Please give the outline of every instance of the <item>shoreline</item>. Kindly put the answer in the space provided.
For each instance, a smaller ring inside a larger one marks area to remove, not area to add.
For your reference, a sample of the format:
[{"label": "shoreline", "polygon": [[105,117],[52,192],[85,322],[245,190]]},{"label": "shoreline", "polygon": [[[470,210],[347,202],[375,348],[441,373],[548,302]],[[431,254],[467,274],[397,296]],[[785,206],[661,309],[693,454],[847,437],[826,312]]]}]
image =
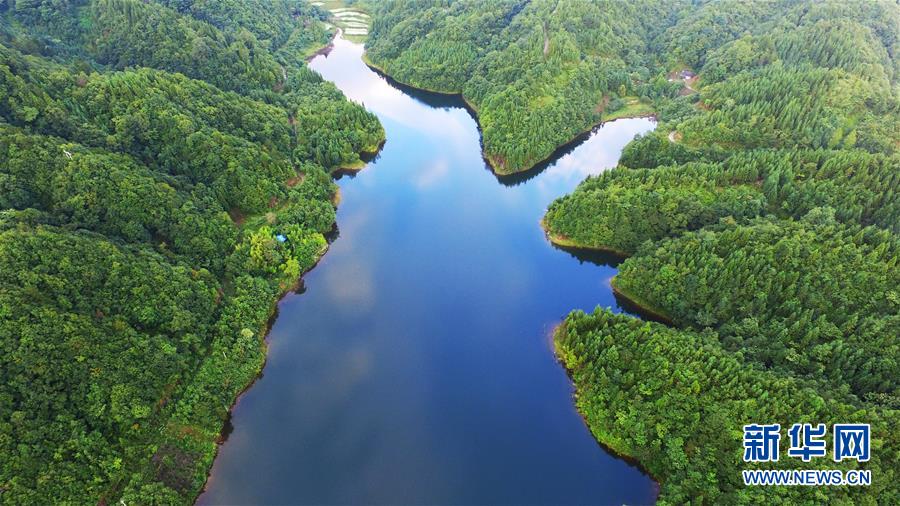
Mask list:
[{"label": "shoreline", "polygon": [[391,75],[381,66],[375,63],[369,58],[368,53],[365,49],[362,55],[362,60],[364,64],[381,75],[389,78],[395,82],[411,88],[432,93],[441,95],[461,98],[467,104],[472,107],[471,103],[462,96],[462,91],[449,91],[437,90],[411,84],[403,81]]},{"label": "shoreline", "polygon": [[586,245],[570,239],[555,233],[550,230],[544,218],[540,218],[539,224],[545,235],[548,241],[557,246],[564,248],[594,252],[598,252],[612,254],[619,257],[623,260],[632,255],[616,248],[604,246],[596,246]]},{"label": "shoreline", "polygon": [[[618,274],[611,279],[610,284],[613,293],[631,305],[642,319],[656,321],[675,327],[674,320],[666,312],[650,304],[620,287],[616,281]],[[543,217],[539,223],[547,239],[550,243],[563,248],[593,252],[607,253],[619,257],[624,260],[632,255],[610,247],[585,245],[558,235],[550,231]]]},{"label": "shoreline", "polygon": [[[645,113],[631,114],[604,118],[587,126],[568,140],[556,146],[550,154],[520,169],[509,171],[503,170],[495,155],[485,152],[482,134],[482,157],[487,163],[496,177],[500,178],[519,175],[530,171],[537,167],[554,159],[559,151],[585,140],[593,131],[607,123],[621,119],[644,118],[656,118],[656,112],[649,112]],[[402,81],[392,76],[382,67],[375,63],[369,58],[365,50],[362,57],[363,62],[374,71],[394,82],[413,89],[426,92],[460,99],[475,119],[480,133],[482,132],[482,126],[479,120],[478,109],[465,97],[461,91],[443,91],[431,89]]]},{"label": "shoreline", "polygon": [[[611,279],[610,284],[613,292],[634,307],[643,320],[649,319],[674,326],[674,321],[666,312],[652,305],[621,288],[616,281],[618,274]],[[595,246],[585,245],[576,241],[563,237],[550,231],[543,217],[539,223],[548,241],[556,246],[569,249],[612,254],[624,260],[632,255],[620,250],[605,246]]]},{"label": "shoreline", "polygon": [[[411,84],[400,80],[392,76],[382,67],[373,62],[368,56],[368,52],[364,51],[362,56],[362,60],[365,65],[378,74],[393,83],[418,91],[446,97],[459,99],[477,122],[478,118],[478,110],[476,106],[464,96],[461,91],[448,91],[436,90]],[[478,124],[479,132],[481,128]],[[482,149],[482,154],[484,157],[484,152]]]},{"label": "shoreline", "polygon": [[[573,389],[572,398],[574,409],[599,447],[612,456],[623,461],[637,469],[652,480],[655,486],[655,495],[658,501],[662,480],[651,473],[643,463],[628,452],[614,446],[608,438],[604,438],[592,430],[585,415],[579,407],[578,398],[579,388],[574,379],[572,373],[561,357],[558,345],[558,334],[565,324],[562,322],[554,327],[550,334],[551,352],[564,369]],[[482,157],[498,179],[526,173],[554,159],[558,152],[584,141],[598,128],[609,122],[629,118],[656,118],[656,112],[650,112],[602,119],[588,126],[569,140],[559,145],[546,157],[520,170],[506,172],[501,170],[499,164],[485,151],[482,137]],[[365,51],[362,57],[363,61],[369,68],[391,81],[412,89],[460,99],[474,118],[480,135],[482,131],[477,109],[463,96],[462,92],[450,92],[434,90],[410,84],[397,79],[386,72],[384,68],[374,63]],[[629,257],[628,253],[611,247],[589,246],[570,240],[551,232],[542,217],[539,223],[548,241],[552,244],[563,248],[612,254],[622,259]],[[642,310],[641,312],[657,320],[663,320],[671,324],[671,320],[660,312],[640,303],[617,287],[613,278],[611,285],[612,291]]]},{"label": "shoreline", "polygon": [[[588,126],[567,141],[556,146],[550,154],[526,167],[518,170],[506,172],[498,171],[494,161],[483,151],[483,156],[488,163],[495,175],[499,177],[505,177],[514,176],[527,173],[535,168],[553,161],[557,156],[557,154],[588,139],[594,131],[608,123],[623,119],[650,118],[656,119],[657,116],[655,112],[644,113],[618,116],[603,119]],[[479,130],[481,130],[481,126],[479,122]]]},{"label": "shoreline", "polygon": [[618,274],[611,279],[610,284],[614,295],[621,297],[625,301],[634,307],[636,313],[640,316],[642,320],[653,320],[667,325],[671,327],[675,327],[674,320],[667,314],[663,310],[656,308],[638,297],[630,293],[618,286],[616,279]]},{"label": "shoreline", "polygon": [[372,161],[378,156],[386,142],[386,139],[382,139],[377,145],[364,147],[358,154],[359,158],[356,162],[338,165],[327,170],[333,176],[338,176],[334,179],[339,179],[341,175],[349,174],[353,175],[361,171]]},{"label": "shoreline", "polygon": [[[332,239],[326,236],[326,245],[315,261],[309,268],[302,272],[294,282],[284,288],[271,303],[270,312],[263,330],[260,334],[260,347],[263,355],[263,359],[252,378],[237,394],[230,405],[213,441],[215,449],[209,462],[206,466],[206,477],[201,488],[195,493],[191,504],[197,504],[198,500],[207,490],[212,477],[212,471],[222,445],[227,442],[230,431],[233,412],[243,397],[262,377],[269,358],[269,336],[279,313],[280,304],[293,295],[303,294],[304,276],[316,268],[330,249]],[[365,148],[360,154],[360,162],[352,167],[337,167],[332,173],[332,178],[341,171],[347,171],[357,173],[364,169],[370,162],[362,158],[374,158],[380,151],[387,139],[382,139],[380,143],[371,150]],[[334,38],[341,34],[339,27],[330,42],[307,59],[307,63],[318,55],[327,55],[334,47]],[[341,201],[341,191],[339,185],[332,196],[332,203],[336,210]],[[337,228],[337,221],[334,221],[333,228]]]},{"label": "shoreline", "polygon": [[207,489],[212,477],[212,470],[222,445],[228,441],[230,434],[233,429],[231,422],[234,410],[247,392],[261,379],[269,357],[269,335],[274,324],[278,317],[281,303],[291,296],[303,294],[300,290],[303,286],[303,277],[318,265],[330,248],[330,242],[318,257],[312,266],[300,274],[296,281],[283,290],[272,303],[270,314],[266,322],[265,329],[260,335],[260,347],[263,353],[263,360],[251,381],[242,388],[236,396],[227,411],[221,427],[213,441],[215,449],[206,472],[206,478],[201,489],[196,494],[191,504],[197,504],[200,497]]},{"label": "shoreline", "polygon": [[656,499],[658,502],[663,480],[656,476],[636,457],[622,449],[617,448],[601,437],[592,429],[584,412],[579,407],[579,386],[573,377],[573,369],[569,368],[561,355],[559,347],[559,333],[565,331],[565,320],[556,325],[552,331],[552,349],[554,357],[563,368],[573,390],[572,395],[573,407],[586,428],[601,449],[611,456],[625,462],[638,470],[654,482]]},{"label": "shoreline", "polygon": [[[326,246],[309,268],[302,272],[296,280],[282,290],[271,304],[270,313],[260,339],[260,346],[263,353],[263,360],[251,381],[240,390],[229,407],[221,426],[214,440],[215,450],[206,472],[206,478],[201,489],[195,495],[192,504],[197,504],[200,497],[207,489],[212,477],[212,471],[214,463],[217,458],[221,447],[228,439],[232,429],[231,422],[234,410],[242,398],[262,377],[269,358],[269,335],[278,317],[281,304],[291,296],[300,295],[305,292],[304,285],[304,276],[318,266],[331,247],[331,239],[326,235]],[[339,186],[332,197],[332,203],[336,209],[341,201],[341,192]],[[364,162],[364,166],[354,172],[360,171],[368,164]],[[337,227],[338,222],[334,221],[333,228]]]},{"label": "shoreline", "polygon": [[334,41],[335,37],[342,31],[338,28],[333,36],[329,40],[328,44],[312,52],[307,54],[304,59],[305,62],[308,63],[313,59],[321,55],[325,55],[326,56],[330,53],[334,46]]},{"label": "shoreline", "polygon": [[334,46],[334,42],[337,37],[341,36],[343,32],[340,27],[335,26],[335,32],[331,36],[327,44],[307,54],[304,58],[305,63],[309,63],[313,59],[318,56],[323,55],[327,56],[330,53]]},{"label": "shoreline", "polygon": [[[269,335],[278,315],[281,304],[291,296],[301,294],[304,276],[318,266],[330,248],[330,240],[313,265],[303,272],[293,283],[289,285],[272,301],[270,313],[259,341],[263,357],[252,379],[238,393],[229,407],[214,440],[215,449],[206,469],[206,477],[201,488],[196,493],[191,504],[196,504],[201,496],[206,492],[213,478],[212,471],[222,445],[227,442],[234,411],[244,396],[264,374],[264,370],[268,362]],[[599,446],[613,456],[633,466],[652,479],[656,485],[656,493],[658,498],[660,481],[655,477],[635,458],[615,448],[596,436],[591,430],[583,413],[578,409],[577,398],[578,390],[567,367],[563,364],[572,383],[575,397],[575,409]],[[362,61],[374,71],[397,83],[410,88],[440,95],[459,98],[473,116],[480,132],[481,126],[478,122],[477,109],[460,93],[444,92],[422,88],[404,83],[393,78],[368,59],[364,52]],[[577,136],[558,147],[551,156],[525,169],[508,173],[499,173],[484,153],[482,143],[482,154],[496,176],[513,175],[530,170],[544,161],[552,159],[557,150],[583,140],[582,138],[604,123],[622,118],[616,118],[591,125]],[[554,240],[541,219],[541,225],[544,229],[550,242],[562,246],[588,250],[609,252],[624,257],[628,255],[610,248],[593,248],[575,244],[563,244],[561,238]],[[349,167],[336,167],[333,172],[333,176],[339,173],[356,173],[367,167],[368,161],[363,160]],[[327,46],[319,49],[306,60],[309,61],[320,55],[326,55],[334,48],[334,39],[342,35],[339,28]],[[562,362],[557,352],[556,335],[562,323],[552,331],[553,352],[558,361]],[[372,151],[364,151],[361,155],[377,155],[386,140],[384,140]],[[339,187],[333,196],[333,203],[337,208],[341,198]]]}]

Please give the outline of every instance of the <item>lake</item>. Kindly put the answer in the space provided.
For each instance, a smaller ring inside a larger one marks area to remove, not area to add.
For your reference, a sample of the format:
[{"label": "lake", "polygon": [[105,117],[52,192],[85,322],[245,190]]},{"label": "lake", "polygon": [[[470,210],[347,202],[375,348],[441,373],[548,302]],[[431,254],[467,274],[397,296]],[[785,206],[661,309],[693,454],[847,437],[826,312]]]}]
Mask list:
[{"label": "lake", "polygon": [[339,232],[319,265],[305,276],[301,292],[284,297],[268,338],[268,361],[261,377],[239,400],[233,411],[230,435],[220,449],[200,504],[647,504],[655,501],[656,483],[636,468],[599,447],[574,407],[572,385],[552,352],[551,331],[572,308],[590,310],[599,305],[621,310],[608,282],[616,272],[614,259],[595,254],[575,254],[553,247],[538,224],[550,201],[572,191],[583,178],[615,166],[623,147],[637,134],[654,129],[653,119],[624,119],[606,124],[534,171],[514,178],[497,178],[482,160],[478,126],[459,99],[417,92],[392,83],[362,64],[362,46],[338,38],[330,54],[317,56],[309,66],[379,116],[388,137],[381,153],[358,175],[339,178],[342,198],[337,215]]}]

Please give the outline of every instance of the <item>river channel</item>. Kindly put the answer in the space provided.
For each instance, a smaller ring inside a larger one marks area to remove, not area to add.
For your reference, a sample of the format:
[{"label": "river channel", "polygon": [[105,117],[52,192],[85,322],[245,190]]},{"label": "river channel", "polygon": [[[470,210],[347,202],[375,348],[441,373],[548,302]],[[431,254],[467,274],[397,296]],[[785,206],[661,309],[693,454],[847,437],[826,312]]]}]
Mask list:
[{"label": "river channel", "polygon": [[392,83],[362,63],[363,46],[338,38],[331,53],[313,59],[309,66],[380,117],[388,138],[380,154],[358,174],[338,179],[342,196],[337,215],[339,233],[319,265],[305,275],[301,292],[284,297],[268,338],[268,360],[261,378],[240,398],[233,411],[229,437],[221,447],[200,504],[649,504],[657,496],[654,482],[634,466],[599,447],[575,409],[571,383],[553,353],[549,333],[572,308],[590,310],[599,305],[622,310],[608,283],[616,271],[614,259],[559,250],[547,241],[538,223],[549,204],[588,176],[614,167],[623,147],[637,134],[652,130],[656,123],[646,117],[609,122],[537,169],[517,178],[498,179],[482,160],[478,125],[459,99],[425,94]]}]

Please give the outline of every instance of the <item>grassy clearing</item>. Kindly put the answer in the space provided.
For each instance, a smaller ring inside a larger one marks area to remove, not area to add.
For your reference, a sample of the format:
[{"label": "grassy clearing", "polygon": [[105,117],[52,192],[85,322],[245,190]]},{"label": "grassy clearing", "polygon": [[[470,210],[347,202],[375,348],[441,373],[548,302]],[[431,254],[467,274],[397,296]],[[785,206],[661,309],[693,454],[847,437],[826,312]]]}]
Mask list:
[{"label": "grassy clearing", "polygon": [[602,114],[602,119],[604,122],[623,118],[629,118],[647,116],[655,114],[651,104],[642,103],[637,97],[627,97],[625,106],[613,112]]}]

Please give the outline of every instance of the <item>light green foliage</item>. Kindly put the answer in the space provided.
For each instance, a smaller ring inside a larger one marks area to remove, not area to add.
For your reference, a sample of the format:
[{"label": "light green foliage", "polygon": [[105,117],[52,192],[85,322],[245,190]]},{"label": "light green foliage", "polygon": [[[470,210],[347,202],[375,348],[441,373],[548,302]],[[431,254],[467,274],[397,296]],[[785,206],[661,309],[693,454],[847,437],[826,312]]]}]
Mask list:
[{"label": "light green foliage", "polygon": [[[885,189],[896,188],[900,175],[900,155],[876,155],[857,150],[781,150],[736,152],[724,161],[716,163],[688,163],[651,169],[622,169],[610,171],[584,181],[575,192],[552,203],[544,220],[553,233],[587,247],[605,247],[631,254],[646,240],[653,241],[718,223],[721,219],[741,220],[768,213],[798,218],[815,208],[825,206],[833,208],[839,221],[877,226],[900,233],[900,194]],[[634,143],[645,153],[654,147],[642,140]]]},{"label": "light green foliage", "polygon": [[704,114],[693,116],[677,126],[684,142],[691,146],[715,146],[750,149],[788,146],[843,148],[861,147],[873,151],[894,152],[897,139],[885,138],[881,128],[900,129],[900,120],[896,118],[897,103],[888,87],[880,88],[863,76],[854,76],[841,70],[809,67],[805,65],[790,69],[779,62],[770,66],[736,75],[720,83],[711,85],[700,94],[703,106],[712,110]]},{"label": "light green foliage", "polygon": [[326,19],[328,12],[301,0],[156,0],[159,3],[199,20],[207,22],[226,32],[249,31],[272,52],[277,54],[283,48],[301,39],[306,43],[302,45],[294,45],[294,49],[301,49],[313,45],[320,46],[327,43],[328,37],[321,24],[313,21]]},{"label": "light green foliage", "polygon": [[900,284],[900,244],[892,234],[873,228],[847,227],[836,222],[828,209],[816,208],[800,221],[759,219],[746,225],[720,225],[648,246],[622,264],[615,284],[627,294],[631,294],[668,314],[678,325],[697,328],[711,327],[722,332],[726,347],[774,370],[833,384],[833,391],[850,391],[862,398],[871,393],[889,395],[895,404],[900,398],[900,345],[896,338],[900,329],[900,305],[897,289]]},{"label": "light green foliage", "polygon": [[172,387],[187,380],[202,357],[216,316],[215,294],[219,284],[209,273],[166,261],[161,255],[119,246],[98,235],[43,227],[0,231],[0,344],[2,348],[3,383],[0,389],[0,451],[5,456],[0,471],[5,490],[2,500],[20,504],[38,504],[60,499],[81,503],[94,502],[111,484],[123,478],[122,460],[139,456],[149,460],[148,436],[156,431],[146,424],[152,424]]},{"label": "light green foliage", "polygon": [[740,173],[729,179],[717,164],[691,164],[683,168],[645,169],[630,171],[612,171],[590,179],[579,186],[576,192],[552,203],[544,220],[554,233],[586,246],[604,247],[631,254],[646,240],[655,240],[687,230],[694,230],[716,222],[725,217],[741,218],[756,216],[766,208],[766,197],[752,183],[756,181]]}]

